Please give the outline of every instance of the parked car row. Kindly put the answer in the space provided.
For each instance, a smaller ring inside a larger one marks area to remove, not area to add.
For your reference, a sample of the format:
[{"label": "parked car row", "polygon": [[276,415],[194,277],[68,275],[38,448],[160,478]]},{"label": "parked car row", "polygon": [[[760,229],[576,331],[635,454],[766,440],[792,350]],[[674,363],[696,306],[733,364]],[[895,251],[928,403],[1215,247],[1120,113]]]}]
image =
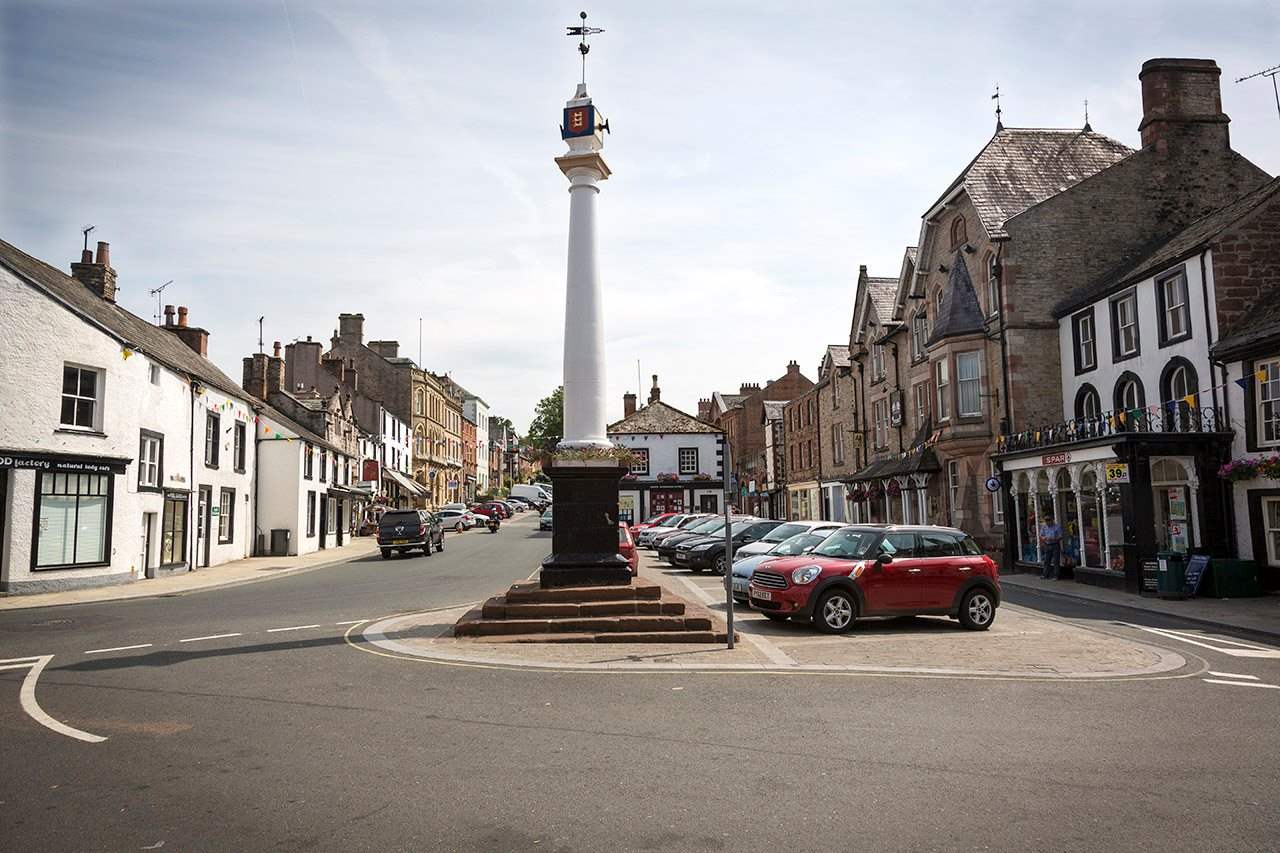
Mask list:
[{"label": "parked car row", "polygon": [[[782,522],[748,516],[731,517],[729,531],[735,547],[731,584],[735,600],[746,603],[772,620],[804,619],[825,633],[844,633],[859,617],[942,615],[957,619],[966,630],[986,630],[993,622],[1001,599],[997,565],[968,535],[958,529],[933,526],[847,524],[811,521]],[[722,517],[669,515],[647,521],[639,536],[639,546],[654,549],[660,560],[695,571],[725,572],[725,521]]]}]

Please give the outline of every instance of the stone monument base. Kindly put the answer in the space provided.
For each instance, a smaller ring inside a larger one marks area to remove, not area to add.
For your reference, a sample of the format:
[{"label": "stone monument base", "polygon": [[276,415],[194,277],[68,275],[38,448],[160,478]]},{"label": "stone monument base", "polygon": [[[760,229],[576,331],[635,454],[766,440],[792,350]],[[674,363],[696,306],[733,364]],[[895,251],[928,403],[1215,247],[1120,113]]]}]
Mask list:
[{"label": "stone monument base", "polygon": [[553,484],[553,523],[552,554],[542,561],[539,582],[544,588],[631,584],[632,577],[628,561],[619,554],[618,510],[619,482],[629,468],[610,459],[573,461],[554,461],[543,467]]}]

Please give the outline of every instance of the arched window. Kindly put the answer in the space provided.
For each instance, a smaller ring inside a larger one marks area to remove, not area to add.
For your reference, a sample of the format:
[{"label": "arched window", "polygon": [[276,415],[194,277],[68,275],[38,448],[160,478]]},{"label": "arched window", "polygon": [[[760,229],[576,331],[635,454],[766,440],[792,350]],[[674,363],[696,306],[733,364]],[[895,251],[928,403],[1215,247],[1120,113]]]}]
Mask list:
[{"label": "arched window", "polygon": [[424,414],[424,392],[421,388],[415,390],[414,403],[414,413],[420,416]]},{"label": "arched window", "polygon": [[1171,431],[1188,431],[1193,428],[1192,410],[1198,407],[1198,379],[1194,368],[1189,361],[1181,357],[1174,357],[1168,362],[1161,376],[1161,396],[1165,429]]},{"label": "arched window", "polygon": [[1114,408],[1118,410],[1129,410],[1145,408],[1145,395],[1141,380],[1131,372],[1125,372],[1117,381],[1115,388],[1114,401]]},{"label": "arched window", "polygon": [[421,456],[426,455],[426,446],[424,433],[420,424],[415,430],[415,441],[414,439],[415,454]]},{"label": "arched window", "polygon": [[1075,401],[1075,416],[1077,419],[1096,420],[1101,416],[1101,407],[1100,398],[1095,388],[1089,384],[1083,384],[1077,393]]},{"label": "arched window", "polygon": [[953,250],[967,241],[967,232],[965,220],[962,216],[957,216],[953,221],[951,225],[951,247]]},{"label": "arched window", "polygon": [[943,298],[944,287],[939,287],[934,296],[934,309],[936,318],[941,316],[941,309]]}]

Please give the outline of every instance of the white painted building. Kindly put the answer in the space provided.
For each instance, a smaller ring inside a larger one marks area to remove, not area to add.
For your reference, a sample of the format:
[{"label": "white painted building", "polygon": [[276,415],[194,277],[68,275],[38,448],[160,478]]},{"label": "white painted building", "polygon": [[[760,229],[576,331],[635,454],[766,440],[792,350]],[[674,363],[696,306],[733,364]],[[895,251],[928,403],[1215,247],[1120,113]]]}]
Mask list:
[{"label": "white painted building", "polygon": [[164,328],[155,326],[115,305],[115,277],[105,242],[72,266],[80,281],[0,241],[0,416],[0,591],[27,592],[105,585],[219,564],[247,556],[252,548],[254,455],[252,445],[254,414],[248,395],[204,357],[208,332],[188,324],[184,307],[176,323],[169,307]]},{"label": "white painted building", "polygon": [[489,456],[490,452],[489,421],[489,409],[484,399],[464,393],[463,400],[463,415],[475,424],[476,440],[475,454],[477,462],[477,478],[475,494],[484,495],[491,494],[490,485]]},{"label": "white painted building", "polygon": [[624,396],[624,418],[608,427],[608,438],[616,445],[631,450],[638,458],[620,484],[620,520],[640,521],[664,512],[703,512],[718,513],[723,511],[724,475],[723,457],[724,435],[719,429],[660,401],[656,382],[648,404],[636,411],[634,394]]}]

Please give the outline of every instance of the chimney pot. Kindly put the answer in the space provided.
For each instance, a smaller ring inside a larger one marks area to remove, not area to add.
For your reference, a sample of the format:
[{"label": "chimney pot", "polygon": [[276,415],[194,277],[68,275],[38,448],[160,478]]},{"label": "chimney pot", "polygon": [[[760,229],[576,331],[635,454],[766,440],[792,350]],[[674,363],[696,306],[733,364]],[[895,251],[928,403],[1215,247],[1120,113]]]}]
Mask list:
[{"label": "chimney pot", "polygon": [[96,263],[88,249],[82,249],[80,261],[71,263],[71,274],[97,296],[114,304],[117,288],[116,281],[117,273],[109,266],[109,245],[101,240],[97,245],[98,256]]},{"label": "chimney pot", "polygon": [[169,304],[164,306],[165,326],[172,326],[174,323],[174,315],[175,309],[174,305]]},{"label": "chimney pot", "polygon": [[178,324],[180,327],[184,327],[188,326],[188,308],[185,306],[178,306]]},{"label": "chimney pot", "polygon": [[110,266],[110,258],[109,243],[104,241],[97,241],[97,248],[96,263],[105,266]]},{"label": "chimney pot", "polygon": [[280,341],[274,341],[273,344],[273,351],[274,357],[278,358],[281,357],[281,346],[282,346]]},{"label": "chimney pot", "polygon": [[82,249],[81,262],[83,264],[89,264],[93,263],[93,251],[87,248]]}]

